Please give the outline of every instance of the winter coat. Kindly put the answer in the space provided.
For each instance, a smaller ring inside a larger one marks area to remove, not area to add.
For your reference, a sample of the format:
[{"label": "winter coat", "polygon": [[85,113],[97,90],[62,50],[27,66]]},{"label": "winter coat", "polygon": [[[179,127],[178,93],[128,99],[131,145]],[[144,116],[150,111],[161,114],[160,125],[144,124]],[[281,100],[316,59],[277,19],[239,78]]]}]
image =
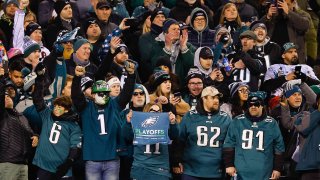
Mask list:
[{"label": "winter coat", "polygon": [[209,29],[208,24],[209,24],[208,20],[209,20],[207,13],[203,10],[199,8],[196,8],[191,12],[190,19],[195,19],[192,17],[194,17],[196,12],[201,11],[205,14],[206,21],[206,25],[203,31],[196,31],[194,27],[194,23],[192,22],[191,21],[190,25],[192,29],[188,32],[188,42],[189,42],[196,48],[200,47],[207,46],[211,47],[214,43],[214,37],[215,35],[213,30]]},{"label": "winter coat", "polygon": [[[187,45],[188,49],[183,52],[180,49],[177,44],[178,42],[174,45],[173,46],[174,49],[169,52],[165,49],[164,34],[160,34],[156,39],[157,41],[152,48],[151,55],[152,55],[151,60],[151,66],[153,70],[156,66],[157,58],[160,56],[166,56],[170,57],[170,59],[172,67],[172,71],[178,76],[181,81],[180,85],[183,86],[187,83],[185,78],[190,68],[193,67],[194,51],[194,47],[189,43],[187,43]],[[180,52],[175,52],[178,51]]]},{"label": "winter coat", "polygon": [[5,109],[5,88],[4,79],[5,78],[1,77],[0,88],[0,163],[5,163],[3,162],[18,164],[27,164],[28,153],[31,148],[31,136],[35,135],[28,122],[26,118],[22,114],[18,113],[13,109]]},{"label": "winter coat", "polygon": [[[310,27],[309,16],[306,12],[300,9],[297,9],[293,10],[289,10],[289,11],[288,15],[283,15],[287,23],[287,29],[288,33],[289,41],[299,46],[298,51],[299,64],[305,64],[306,62],[306,57],[305,46],[306,48],[305,39],[305,35],[309,28]],[[273,31],[277,28],[275,26],[278,20],[278,18],[276,18],[272,17],[269,21],[266,16],[266,15],[260,19],[262,20],[261,21],[266,24],[267,28],[268,35],[271,39],[274,34],[279,32],[275,32]]]}]

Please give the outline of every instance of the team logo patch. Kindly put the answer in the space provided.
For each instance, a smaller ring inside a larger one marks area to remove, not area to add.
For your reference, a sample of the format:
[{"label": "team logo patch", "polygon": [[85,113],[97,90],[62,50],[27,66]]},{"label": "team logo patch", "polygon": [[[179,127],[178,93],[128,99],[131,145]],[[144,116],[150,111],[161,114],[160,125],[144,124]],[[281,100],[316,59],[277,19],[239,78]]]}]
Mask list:
[{"label": "team logo patch", "polygon": [[141,125],[141,126],[145,128],[150,127],[151,127],[156,124],[159,118],[159,116],[151,116],[153,117],[149,117],[149,118],[144,120]]}]

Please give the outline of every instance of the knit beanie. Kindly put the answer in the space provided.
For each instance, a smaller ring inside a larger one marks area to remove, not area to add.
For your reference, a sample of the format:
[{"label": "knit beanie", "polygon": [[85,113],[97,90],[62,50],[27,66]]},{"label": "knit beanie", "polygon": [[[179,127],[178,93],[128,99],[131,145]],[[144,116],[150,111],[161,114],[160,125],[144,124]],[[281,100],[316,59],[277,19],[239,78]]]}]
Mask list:
[{"label": "knit beanie", "polygon": [[249,86],[244,82],[234,82],[232,83],[228,86],[230,91],[230,96],[233,97],[234,97],[234,96],[240,88],[241,87],[247,87],[249,90]]},{"label": "knit beanie", "polygon": [[163,66],[161,65],[166,66],[170,69],[171,72],[172,68],[171,62],[169,57],[165,56],[161,56],[159,57],[158,58],[156,63],[156,67]]},{"label": "knit beanie", "polygon": [[121,52],[124,52],[129,53],[128,50],[127,46],[124,44],[119,44],[116,49],[114,54],[116,55]]},{"label": "knit beanie", "polygon": [[138,84],[136,83],[134,87],[134,90],[139,89],[143,91],[144,93],[145,91],[145,90],[142,84]]},{"label": "knit beanie", "polygon": [[172,24],[176,24],[179,25],[179,23],[174,19],[169,18],[164,21],[162,29],[165,34],[166,32],[167,34],[168,30]]},{"label": "knit beanie", "polygon": [[151,23],[152,23],[156,16],[160,14],[164,15],[165,17],[164,10],[163,12],[162,8],[155,8],[154,11],[152,11],[150,19]]},{"label": "knit beanie", "polygon": [[262,91],[257,91],[255,92],[250,92],[249,95],[247,102],[249,103],[253,102],[258,101],[262,104],[264,104],[264,101],[266,97],[266,92]]},{"label": "knit beanie", "polygon": [[257,28],[260,27],[266,30],[267,30],[266,26],[263,22],[259,21],[254,21],[250,26],[250,30],[253,31]]},{"label": "knit beanie", "polygon": [[284,94],[286,98],[288,98],[292,95],[297,92],[301,94],[302,94],[302,92],[299,86],[298,85],[294,85],[294,86],[291,87],[293,88],[287,89],[285,90]]},{"label": "knit beanie", "polygon": [[89,43],[92,50],[92,48],[91,44],[87,39],[83,38],[80,38],[76,39],[73,45],[74,52],[75,52],[84,44]]},{"label": "knit beanie", "polygon": [[28,24],[25,31],[25,35],[29,36],[36,30],[41,30],[41,26],[39,24],[32,22]]},{"label": "knit beanie", "polygon": [[92,87],[93,83],[93,80],[89,77],[82,77],[81,80],[81,84],[80,84],[82,92],[83,91],[84,91],[90,87]]},{"label": "knit beanie", "polygon": [[158,86],[163,82],[167,80],[170,80],[171,79],[169,74],[167,72],[160,69],[158,69],[156,68],[154,73],[153,76],[154,74],[154,79],[153,88],[156,89],[157,87]]},{"label": "knit beanie", "polygon": [[40,45],[34,41],[30,39],[30,37],[29,36],[25,36],[23,40],[24,40],[23,50],[24,56],[24,58],[28,57],[31,53],[37,50],[41,51]]},{"label": "knit beanie", "polygon": [[19,7],[19,3],[18,0],[8,0],[3,3],[3,7],[4,13],[6,11],[6,7],[10,4],[13,4],[17,6],[18,7]]},{"label": "knit beanie", "polygon": [[188,83],[190,79],[194,78],[198,78],[202,80],[202,82],[204,78],[202,74],[199,69],[195,66],[193,68],[192,66],[189,70],[186,78],[186,82]]},{"label": "knit beanie", "polygon": [[206,18],[206,15],[204,10],[200,8],[196,8],[196,10],[193,15],[191,21],[192,25],[193,24],[196,17],[203,16]]},{"label": "knit beanie", "polygon": [[97,24],[101,30],[101,25],[100,24],[96,18],[88,18],[90,19],[85,20],[82,26],[83,27],[83,31],[85,35],[86,34],[88,27],[92,24]]},{"label": "knit beanie", "polygon": [[59,16],[62,10],[66,5],[70,4],[70,1],[68,0],[57,0],[54,5],[54,9],[58,16]]},{"label": "knit beanie", "polygon": [[117,84],[121,84],[120,80],[118,80],[120,79],[116,77],[112,77],[111,79],[107,81],[107,84],[110,89],[112,86],[112,85]]}]

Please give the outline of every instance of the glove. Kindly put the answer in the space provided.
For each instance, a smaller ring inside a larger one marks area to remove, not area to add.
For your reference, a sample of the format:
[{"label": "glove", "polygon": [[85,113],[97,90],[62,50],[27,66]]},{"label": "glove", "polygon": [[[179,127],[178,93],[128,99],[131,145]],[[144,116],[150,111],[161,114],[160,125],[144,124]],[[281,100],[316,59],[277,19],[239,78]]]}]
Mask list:
[{"label": "glove", "polygon": [[292,87],[295,85],[300,85],[301,83],[301,79],[293,79],[295,80],[291,80],[283,84],[282,86],[285,92],[294,88]]},{"label": "glove", "polygon": [[62,164],[61,165],[57,167],[57,170],[55,174],[55,178],[56,180],[60,180],[68,171],[71,166],[72,166],[73,160],[71,159],[67,159],[67,161]]},{"label": "glove", "polygon": [[62,44],[58,42],[55,42],[53,46],[53,51],[56,55],[57,54],[58,57],[61,57],[63,54],[64,48]]},{"label": "glove", "polygon": [[219,43],[220,42],[224,44],[228,43],[228,42],[230,38],[230,36],[226,33],[225,33],[221,35],[219,39]]},{"label": "glove", "polygon": [[39,62],[36,67],[35,69],[35,73],[39,76],[40,75],[44,75],[46,69],[44,64],[42,63],[44,62]]}]

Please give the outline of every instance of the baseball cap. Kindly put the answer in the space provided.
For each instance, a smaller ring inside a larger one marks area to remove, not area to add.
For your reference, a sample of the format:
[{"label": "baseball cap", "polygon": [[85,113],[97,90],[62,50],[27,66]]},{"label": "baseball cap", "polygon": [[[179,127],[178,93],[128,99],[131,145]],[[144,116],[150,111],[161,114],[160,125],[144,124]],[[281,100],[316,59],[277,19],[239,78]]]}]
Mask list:
[{"label": "baseball cap", "polygon": [[256,35],[253,31],[249,30],[245,31],[244,32],[240,34],[240,39],[245,38],[249,38],[255,40],[257,40],[257,36]]},{"label": "baseball cap", "polygon": [[200,50],[199,57],[206,59],[213,58],[213,53],[211,49],[209,47],[205,46]]},{"label": "baseball cap", "polygon": [[218,95],[219,97],[223,97],[223,94],[221,93],[215,88],[211,86],[207,86],[209,87],[204,88],[201,94],[201,98],[207,96],[216,96]]}]

